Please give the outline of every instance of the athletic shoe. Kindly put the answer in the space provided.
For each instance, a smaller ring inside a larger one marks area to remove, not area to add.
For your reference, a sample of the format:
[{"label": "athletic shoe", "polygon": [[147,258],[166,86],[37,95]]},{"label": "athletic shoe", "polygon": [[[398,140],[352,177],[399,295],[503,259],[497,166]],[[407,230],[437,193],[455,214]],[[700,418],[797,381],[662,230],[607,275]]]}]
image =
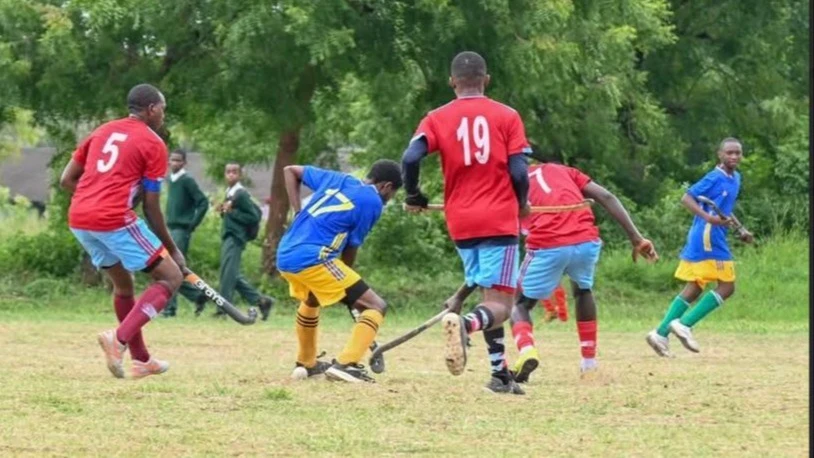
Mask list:
[{"label": "athletic shoe", "polygon": [[696,353],[700,352],[700,348],[697,342],[694,338],[692,334],[691,328],[681,324],[679,319],[676,319],[670,322],[670,329],[680,341],[686,349]]},{"label": "athletic shoe", "polygon": [[259,300],[257,304],[260,310],[261,314],[261,321],[267,321],[269,315],[272,308],[274,304],[274,299],[270,297],[266,296],[262,296]]},{"label": "athletic shoe", "polygon": [[375,383],[375,379],[369,376],[363,365],[351,363],[349,364],[341,364],[334,360],[333,363],[325,372],[326,379],[332,381],[343,381],[353,383],[360,383],[362,382]]},{"label": "athletic shoe", "polygon": [[442,319],[443,331],[446,339],[445,352],[445,361],[449,372],[453,375],[460,375],[464,370],[467,361],[466,348],[466,344],[468,337],[465,327],[463,318],[455,313],[448,313]]},{"label": "athletic shoe", "polygon": [[331,363],[326,362],[317,360],[315,366],[309,368],[297,362],[294,370],[291,375],[291,379],[300,380],[318,376],[323,374],[331,367]]},{"label": "athletic shoe", "polygon": [[593,378],[598,370],[598,364],[594,358],[588,359],[582,358],[580,365],[580,378],[584,379],[588,379]]},{"label": "athletic shoe", "polygon": [[647,342],[659,356],[666,357],[673,357],[669,350],[669,341],[667,337],[662,336],[658,334],[656,330],[652,330],[647,334],[646,339]]},{"label": "athletic shoe", "polygon": [[143,362],[136,360],[131,361],[133,364],[131,368],[131,375],[133,379],[139,379],[151,375],[158,375],[167,371],[170,366],[168,362],[156,359],[151,357],[147,362]]},{"label": "athletic shoe", "polygon": [[540,362],[538,350],[533,347],[521,353],[511,372],[514,374],[514,380],[518,383],[526,383],[529,379],[530,374],[538,367]]},{"label": "athletic shoe", "polygon": [[123,359],[123,355],[127,346],[118,341],[115,328],[101,333],[98,336],[98,342],[105,354],[108,369],[109,369],[115,378],[124,378]]},{"label": "athletic shoe", "polygon": [[195,298],[194,304],[195,302],[195,316],[197,317],[202,313],[205,308],[206,303],[208,299],[205,294],[201,293]]},{"label": "athletic shoe", "polygon": [[505,383],[500,377],[492,376],[489,382],[485,385],[484,389],[489,392],[500,394],[507,394],[524,395],[525,392],[514,380],[510,379]]}]

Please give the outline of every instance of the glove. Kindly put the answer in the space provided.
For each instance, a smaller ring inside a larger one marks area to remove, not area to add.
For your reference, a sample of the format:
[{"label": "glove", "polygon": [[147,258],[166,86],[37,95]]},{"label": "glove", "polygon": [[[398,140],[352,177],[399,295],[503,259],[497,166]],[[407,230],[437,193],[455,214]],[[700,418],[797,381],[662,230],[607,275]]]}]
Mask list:
[{"label": "glove", "polygon": [[406,196],[404,204],[405,203],[407,206],[423,208],[426,209],[428,205],[429,201],[427,197],[419,191],[415,194]]}]

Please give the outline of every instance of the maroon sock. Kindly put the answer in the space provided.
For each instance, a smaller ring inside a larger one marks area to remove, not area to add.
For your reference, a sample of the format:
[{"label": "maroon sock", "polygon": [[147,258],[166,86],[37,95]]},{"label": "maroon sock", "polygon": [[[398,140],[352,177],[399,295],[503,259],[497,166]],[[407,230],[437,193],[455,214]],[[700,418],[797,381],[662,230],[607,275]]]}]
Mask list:
[{"label": "maroon sock", "polygon": [[[143,339],[141,331],[139,331],[133,336],[128,345],[130,352],[132,358],[139,361],[145,362],[149,361],[150,356]],[[120,323],[125,319],[135,303],[133,296],[128,296],[114,295],[114,305],[117,317]]]},{"label": "maroon sock", "polygon": [[149,286],[144,292],[117,329],[117,336],[120,341],[130,344],[133,339],[143,326],[159,313],[161,312],[169,299],[172,295],[172,291],[162,282],[158,282]]}]

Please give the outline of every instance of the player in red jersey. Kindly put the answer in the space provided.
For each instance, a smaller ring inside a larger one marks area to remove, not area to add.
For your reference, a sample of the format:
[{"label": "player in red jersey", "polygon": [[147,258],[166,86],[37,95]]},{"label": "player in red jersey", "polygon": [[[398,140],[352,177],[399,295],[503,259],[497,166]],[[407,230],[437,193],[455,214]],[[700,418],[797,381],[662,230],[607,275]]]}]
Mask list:
[{"label": "player in red jersey", "polygon": [[[592,293],[595,269],[602,245],[592,211],[588,208],[578,211],[547,214],[533,214],[523,221],[523,226],[529,228],[526,243],[526,255],[521,268],[519,285],[521,292],[511,314],[512,332],[520,355],[512,371],[517,383],[524,383],[539,364],[539,357],[532,334],[532,322],[530,311],[539,300],[550,297],[565,273],[570,278],[576,303],[576,317],[582,357],[580,369],[583,374],[595,371],[597,367],[595,359],[597,327],[596,320],[596,307]],[[592,181],[590,177],[577,169],[552,163],[529,167],[529,203],[534,206],[552,206],[576,204],[588,197],[596,200],[626,232],[633,247],[633,261],[640,255],[651,261],[657,260],[658,256],[652,243],[641,235],[620,201],[609,191]]]},{"label": "player in red jersey", "polygon": [[[133,363],[131,374],[134,378],[163,373],[168,369],[169,363],[150,357],[140,329],[161,311],[168,300],[181,284],[185,260],[170,236],[160,208],[160,186],[168,168],[168,152],[163,140],[156,133],[164,121],[165,99],[159,90],[149,84],[140,84],[131,89],[127,97],[129,116],[106,123],[96,129],[80,144],[62,173],[61,186],[72,195],[67,222],[72,232],[90,256],[94,266],[104,270],[114,284],[114,307],[120,324],[117,328],[100,333],[97,339],[105,354],[108,368],[115,377],[124,379],[123,354],[129,348]],[[153,282],[135,302],[132,272],[143,271],[151,276]],[[134,200],[143,188],[143,212],[155,233],[133,212]],[[161,257],[164,248],[170,253],[170,258]]]},{"label": "player in red jersey", "polygon": [[463,296],[478,287],[483,288],[482,302],[470,313],[459,317],[460,303],[442,320],[447,341],[445,356],[447,367],[454,376],[462,373],[466,363],[466,342],[469,334],[483,329],[492,365],[492,377],[486,388],[492,392],[523,394],[521,389],[513,382],[504,357],[503,324],[510,316],[518,271],[518,247],[519,215],[527,213],[526,197],[528,190],[527,163],[524,153],[530,152],[522,120],[514,109],[484,96],[484,91],[490,80],[484,59],[476,53],[467,51],[457,54],[451,64],[450,85],[457,95],[455,100],[427,114],[421,122],[402,159],[408,210],[420,211],[427,206],[428,201],[418,188],[419,162],[429,153],[439,151],[444,180],[444,205],[448,231],[463,261],[466,281],[457,294]]}]

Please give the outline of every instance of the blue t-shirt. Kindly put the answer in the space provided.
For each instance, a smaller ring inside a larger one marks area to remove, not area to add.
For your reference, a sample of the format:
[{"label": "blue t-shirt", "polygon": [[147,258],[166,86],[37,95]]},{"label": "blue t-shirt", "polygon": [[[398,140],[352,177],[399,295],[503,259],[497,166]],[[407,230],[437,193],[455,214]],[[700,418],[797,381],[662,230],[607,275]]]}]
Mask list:
[{"label": "blue t-shirt", "polygon": [[277,253],[277,268],[282,271],[295,273],[338,257],[347,246],[359,247],[381,215],[383,202],[375,187],[347,174],[306,166],[303,174],[302,183],[314,191],[308,203],[296,217],[280,241]]},{"label": "blue t-shirt", "polygon": [[[707,260],[728,261],[733,259],[727,243],[727,227],[711,225],[698,216],[695,216],[687,237],[687,241],[680,255],[681,260],[696,262]],[[693,197],[703,196],[708,198],[714,202],[726,216],[731,216],[739,193],[741,182],[741,175],[737,172],[729,176],[723,169],[717,167],[708,173],[699,181],[690,187],[687,193]],[[700,206],[708,213],[715,215],[714,211],[707,205],[699,202]]]}]

